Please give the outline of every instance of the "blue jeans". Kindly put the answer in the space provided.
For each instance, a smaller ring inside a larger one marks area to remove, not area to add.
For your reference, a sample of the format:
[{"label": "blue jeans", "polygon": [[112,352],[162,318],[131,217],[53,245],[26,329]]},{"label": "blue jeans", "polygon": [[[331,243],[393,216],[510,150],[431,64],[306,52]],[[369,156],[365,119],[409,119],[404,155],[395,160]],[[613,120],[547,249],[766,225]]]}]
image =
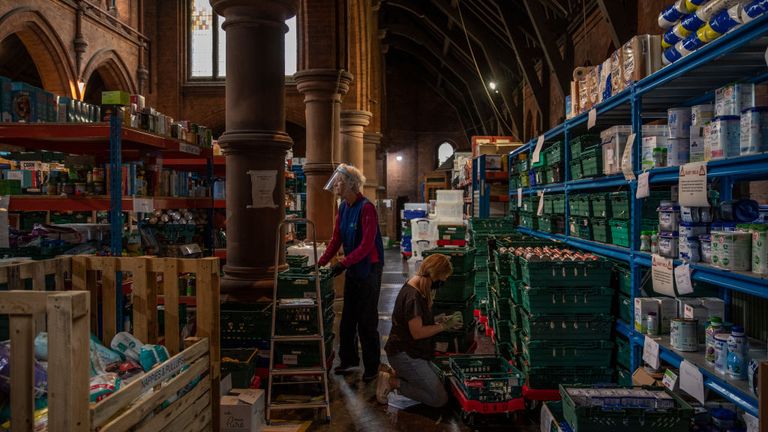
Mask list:
[{"label": "blue jeans", "polygon": [[411,358],[407,353],[402,352],[392,356],[388,356],[389,363],[396,372],[396,374],[400,381],[400,385],[398,389],[398,393],[408,398],[422,403],[431,407],[439,408],[445,405],[448,401],[448,396],[444,384],[439,378],[427,360]]}]

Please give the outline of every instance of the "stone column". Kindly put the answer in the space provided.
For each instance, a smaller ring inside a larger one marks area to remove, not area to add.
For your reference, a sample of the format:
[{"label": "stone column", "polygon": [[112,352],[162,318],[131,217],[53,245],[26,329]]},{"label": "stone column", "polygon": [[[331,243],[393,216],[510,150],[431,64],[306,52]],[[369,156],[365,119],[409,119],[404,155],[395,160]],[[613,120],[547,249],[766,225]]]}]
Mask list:
[{"label": "stone column", "polygon": [[335,197],[333,193],[327,192],[323,188],[335,168],[332,152],[339,147],[340,129],[341,97],[347,93],[353,77],[349,72],[333,69],[309,69],[297,72],[294,76],[298,91],[304,95],[306,118],[306,162],[304,169],[307,180],[307,218],[315,223],[318,241],[328,242],[333,232]]},{"label": "stone column", "polygon": [[370,201],[375,203],[377,199],[377,192],[379,184],[377,169],[377,160],[378,148],[381,142],[382,135],[377,132],[372,133],[364,133],[364,152],[363,171],[366,178],[366,183],[364,189],[364,194]]},{"label": "stone column", "polygon": [[[250,301],[264,294],[271,295],[275,260],[276,228],[284,216],[284,171],[286,152],[292,145],[292,140],[285,131],[284,82],[284,44],[286,29],[285,20],[295,15],[298,7],[298,0],[264,0],[256,2],[247,0],[210,0],[215,12],[226,18],[222,28],[227,32],[226,129],[219,142],[226,157],[227,235],[227,264],[223,269],[226,274],[221,283],[221,290],[227,299]],[[268,178],[275,178],[272,194],[253,201],[252,187],[265,185],[263,178],[252,183],[251,171],[259,171]]]},{"label": "stone column", "polygon": [[352,165],[361,170],[366,175],[363,164],[364,156],[363,145],[364,129],[369,123],[372,115],[369,111],[353,110],[341,110],[341,155],[340,162]]}]

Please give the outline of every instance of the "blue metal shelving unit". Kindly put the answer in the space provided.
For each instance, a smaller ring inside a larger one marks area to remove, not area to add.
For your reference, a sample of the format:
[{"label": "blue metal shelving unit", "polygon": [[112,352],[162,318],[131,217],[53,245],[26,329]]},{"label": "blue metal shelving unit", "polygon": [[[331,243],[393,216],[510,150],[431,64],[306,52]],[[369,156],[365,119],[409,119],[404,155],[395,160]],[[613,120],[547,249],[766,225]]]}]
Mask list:
[{"label": "blue metal shelving unit", "polygon": [[[709,44],[681,60],[634,84],[629,88],[596,106],[597,116],[596,130],[602,130],[614,125],[631,124],[636,137],[633,158],[633,168],[636,176],[640,174],[640,158],[642,123],[666,117],[666,110],[672,107],[694,105],[714,100],[714,89],[735,81],[760,82],[768,79],[765,55],[768,44],[768,14]],[[631,247],[627,248],[570,237],[567,222],[565,234],[551,234],[520,227],[519,231],[533,236],[550,239],[627,263],[630,267],[633,290],[632,299],[640,292],[642,271],[651,266],[651,254],[639,251],[639,233],[642,215],[641,201],[634,198],[638,181],[627,181],[622,174],[570,182],[569,147],[570,138],[587,132],[588,113],[583,113],[544,133],[545,140],[562,140],[566,149],[564,168],[566,181],[561,184],[536,186],[524,189],[523,194],[550,193],[564,193],[568,202],[571,193],[599,189],[626,188],[632,192]],[[660,359],[678,368],[683,358],[697,365],[704,376],[704,385],[753,415],[758,416],[758,398],[748,390],[746,381],[732,380],[714,372],[697,353],[680,353],[670,348],[668,337],[660,343]],[[721,196],[730,197],[734,181],[768,179],[768,153],[708,162],[708,178],[718,180]],[[746,273],[729,272],[703,264],[691,264],[691,279],[713,284],[723,289],[726,302],[730,302],[730,292],[734,291],[768,299],[768,278]],[[649,180],[652,185],[676,184],[678,180],[678,168],[651,169]],[[643,347],[644,336],[634,330],[632,324],[617,321],[616,331],[627,337],[635,347]],[[526,152],[532,153],[536,144],[535,139],[509,154],[510,165],[517,155]],[[632,370],[640,365],[639,350],[634,349],[632,359]],[[510,202],[514,202],[516,191],[510,191]],[[566,221],[570,212],[565,204]]]}]

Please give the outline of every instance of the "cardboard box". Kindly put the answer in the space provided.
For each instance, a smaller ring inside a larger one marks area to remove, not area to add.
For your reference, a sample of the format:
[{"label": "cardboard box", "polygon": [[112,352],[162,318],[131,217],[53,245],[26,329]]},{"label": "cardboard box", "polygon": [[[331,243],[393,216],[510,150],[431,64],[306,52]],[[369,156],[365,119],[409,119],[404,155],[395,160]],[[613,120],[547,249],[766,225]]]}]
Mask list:
[{"label": "cardboard box", "polygon": [[670,332],[671,320],[678,317],[678,309],[676,299],[669,297],[657,297],[653,298],[658,302],[659,311],[660,333],[663,334],[667,334]]},{"label": "cardboard box", "polygon": [[122,91],[102,91],[102,105],[119,105],[126,106],[130,105],[130,94],[126,92]]},{"label": "cardboard box", "polygon": [[659,312],[659,302],[654,298],[649,298],[639,297],[635,299],[634,309],[635,313],[634,324],[635,330],[641,333],[645,334],[647,331],[646,323],[649,312],[655,312],[658,316]]},{"label": "cardboard box", "polygon": [[663,375],[661,372],[652,374],[643,367],[639,367],[641,368],[636,369],[632,376],[633,385],[640,386],[662,386]]},{"label": "cardboard box", "polygon": [[724,320],[725,310],[725,303],[722,299],[715,297],[705,297],[701,298],[700,297],[701,305],[708,310],[708,315],[707,320],[712,316],[717,316]]},{"label": "cardboard box", "polygon": [[220,401],[220,428],[221,432],[260,432],[265,424],[265,402],[266,396],[263,389],[231,389],[231,378],[228,374],[222,381],[220,387],[222,395]]},{"label": "cardboard box", "polygon": [[684,318],[697,320],[697,335],[699,343],[704,342],[705,330],[707,325],[709,314],[709,310],[702,305],[688,304],[685,305]]},{"label": "cardboard box", "polygon": [[143,95],[133,94],[131,95],[130,96],[130,104],[136,106],[137,111],[140,111],[145,108],[145,98]]},{"label": "cardboard box", "polygon": [[12,81],[8,78],[0,75],[0,122],[12,122]]},{"label": "cardboard box", "polygon": [[678,309],[678,317],[685,317],[685,305],[700,305],[701,303],[700,299],[695,297],[677,297]]}]

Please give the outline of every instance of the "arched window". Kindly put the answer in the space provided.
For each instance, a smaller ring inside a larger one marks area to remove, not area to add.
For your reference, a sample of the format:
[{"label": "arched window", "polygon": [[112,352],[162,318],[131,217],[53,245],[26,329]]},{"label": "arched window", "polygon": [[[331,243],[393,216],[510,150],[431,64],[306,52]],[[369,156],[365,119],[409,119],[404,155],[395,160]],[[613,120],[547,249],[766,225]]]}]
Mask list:
[{"label": "arched window", "polygon": [[438,167],[442,166],[450,157],[452,157],[455,151],[453,145],[448,142],[443,142],[438,148]]},{"label": "arched window", "polygon": [[[215,14],[209,0],[189,0],[189,77],[194,80],[223,80],[226,75],[226,33],[222,28],[224,18]],[[296,25],[296,17],[293,17],[285,22],[289,29],[285,36],[285,75],[292,75],[296,72],[297,66],[297,50],[298,52]]]}]

